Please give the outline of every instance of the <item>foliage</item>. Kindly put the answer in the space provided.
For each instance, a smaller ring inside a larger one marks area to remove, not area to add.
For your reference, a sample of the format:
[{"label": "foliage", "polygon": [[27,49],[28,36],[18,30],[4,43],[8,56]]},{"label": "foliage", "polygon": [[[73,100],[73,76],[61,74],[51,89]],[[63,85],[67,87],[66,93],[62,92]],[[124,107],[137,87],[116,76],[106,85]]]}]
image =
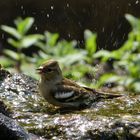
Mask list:
[{"label": "foliage", "polygon": [[[56,33],[53,34],[47,31],[44,34],[45,39],[43,40],[45,41],[39,41],[37,44],[40,49],[41,50],[37,53],[39,54],[34,56],[34,58],[36,58],[38,64],[47,59],[51,59],[52,58],[59,61],[61,65],[61,67],[64,71],[64,75],[75,80],[79,80],[79,78],[81,83],[81,78],[83,78],[85,74],[92,70],[93,73],[94,69],[89,64],[84,61],[88,58],[88,51],[83,49],[78,48],[78,50],[76,47],[77,43],[75,40],[71,41],[61,40],[58,41],[59,35]],[[67,71],[68,67],[70,69]],[[86,31],[86,32],[90,32],[91,33],[90,31]],[[91,39],[90,39],[91,41],[93,40]]]},{"label": "foliage", "polygon": [[[4,49],[4,54],[9,57],[7,58],[6,56],[3,60],[4,65],[9,66],[10,66],[14,65],[16,69],[20,72],[29,73],[30,71],[30,75],[35,76],[33,77],[37,76],[32,72],[35,67],[40,64],[45,60],[50,59],[55,59],[59,61],[61,65],[61,67],[64,71],[64,75],[73,79],[78,80],[82,78],[85,74],[89,72],[89,71],[93,73],[94,70],[89,63],[91,63],[93,58],[92,56],[93,54],[96,50],[96,35],[91,32],[92,31],[86,30],[85,33],[86,50],[82,49],[77,49],[76,47],[77,43],[74,39],[73,41],[59,40],[59,34],[57,33],[51,33],[47,31],[45,31],[44,35],[38,34],[27,34],[31,28],[34,22],[34,18],[30,17],[28,17],[24,19],[19,18],[14,21],[16,27],[12,27],[4,25],[1,26],[1,29],[7,33],[12,36],[8,39],[8,43],[11,45],[12,49]],[[35,45],[39,47],[39,51],[32,56],[34,57],[29,57],[25,54],[23,53],[23,49],[27,49],[31,47],[31,46]],[[69,68],[68,72],[66,69],[69,67]]]},{"label": "foliage", "polygon": [[10,45],[11,45],[12,49],[6,49],[4,50],[4,54],[10,58],[10,62],[12,59],[12,62],[16,67],[19,72],[21,71],[21,64],[23,65],[24,62],[28,62],[30,60],[22,51],[22,50],[30,47],[40,40],[43,39],[43,36],[39,34],[31,34],[27,35],[27,33],[33,24],[34,23],[34,19],[32,17],[28,17],[24,19],[24,20],[20,18],[17,18],[14,23],[15,23],[16,28],[4,25],[1,26],[1,29],[10,35],[12,36],[7,40]]},{"label": "foliage", "polygon": [[87,52],[87,57],[86,58],[88,62],[92,63],[94,54],[96,52],[97,48],[96,41],[97,36],[94,32],[93,34],[90,30],[85,30],[84,34],[85,40],[85,49]]},{"label": "foliage", "polygon": [[[126,18],[132,26],[132,31],[128,34],[128,39],[119,49],[112,51],[105,50],[101,50],[97,51],[97,47],[96,42],[97,35],[88,30],[85,30],[84,35],[85,41],[85,45],[84,49],[78,48],[75,40],[71,41],[61,40],[59,38],[59,33],[51,33],[47,31],[42,35],[40,34],[27,34],[31,28],[34,22],[34,19],[30,17],[24,19],[18,18],[15,22],[16,28],[11,27],[3,25],[1,26],[2,30],[6,32],[12,36],[7,40],[13,49],[5,49],[4,54],[10,58],[9,61],[3,61],[6,66],[7,65],[15,65],[19,71],[26,73],[31,72],[29,75],[32,75],[33,72],[32,71],[45,60],[50,59],[55,59],[59,61],[63,70],[65,76],[73,79],[85,84],[89,85],[93,85],[97,87],[112,83],[115,83],[115,85],[121,85],[127,89],[136,92],[140,92],[140,74],[139,76],[140,70],[140,20],[132,16],[127,14]],[[98,60],[99,64],[111,62],[109,61],[112,60],[112,65],[113,69],[111,72],[105,71],[100,77],[97,84],[92,82],[94,78],[96,69],[94,66],[96,60]],[[34,52],[33,57],[29,57],[23,53],[23,49],[27,49],[35,45],[40,49],[35,53]],[[7,58],[2,57],[3,60]]]},{"label": "foliage", "polygon": [[114,72],[105,74],[101,77],[98,84],[101,86],[102,85],[106,83],[111,83],[113,82],[123,86],[127,88],[126,89],[132,90],[138,92],[140,92],[140,87],[139,89],[140,83],[140,42],[140,19],[138,19],[132,16],[133,15],[126,14],[126,19],[128,20],[132,27],[132,31],[130,32],[128,36],[128,40],[126,41],[122,47],[117,50],[112,51],[112,52],[105,50],[98,51],[94,56],[94,58],[101,58],[102,62],[106,62],[112,59],[114,60],[113,63]]}]

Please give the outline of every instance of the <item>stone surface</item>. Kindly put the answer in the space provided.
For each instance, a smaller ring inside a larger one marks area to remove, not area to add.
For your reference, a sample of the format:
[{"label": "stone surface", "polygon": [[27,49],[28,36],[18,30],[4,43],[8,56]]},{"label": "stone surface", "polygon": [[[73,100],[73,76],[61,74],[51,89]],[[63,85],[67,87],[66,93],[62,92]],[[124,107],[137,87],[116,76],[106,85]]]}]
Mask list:
[{"label": "stone surface", "polygon": [[[10,85],[6,82],[6,79],[11,79],[12,75],[7,71],[1,68],[0,69],[0,139],[3,140],[15,140],[19,139],[26,140],[46,140],[42,138],[33,134],[27,132],[24,128],[20,126],[16,120],[11,118],[11,117],[15,115],[13,114],[18,115],[14,112],[16,111],[12,109],[8,101],[2,99],[6,98],[10,101],[11,99],[13,99],[11,102],[14,104],[16,102],[14,102],[14,98],[12,98],[10,96],[11,93],[4,94],[5,89],[9,87],[8,86],[12,85],[16,85],[16,83],[10,83]],[[13,86],[13,89],[11,86],[11,90],[13,90],[13,92],[16,90]],[[26,85],[24,82],[24,87],[25,89]],[[5,81],[6,83],[3,85],[3,84]],[[30,83],[32,83],[31,80]],[[19,79],[15,79],[17,80]],[[20,80],[22,80],[21,78]],[[14,81],[16,82],[18,81]],[[19,86],[18,84],[17,86]],[[29,82],[29,79],[28,80]]]},{"label": "stone surface", "polygon": [[140,102],[140,95],[129,94],[124,92],[125,95],[119,98],[107,99],[93,102],[91,106],[86,109],[76,110],[70,109],[72,110],[63,109],[54,107],[54,106],[49,104],[42,98],[38,92],[37,85],[37,81],[25,75],[21,74],[7,74],[10,76],[5,77],[0,82],[0,99],[4,101],[4,103],[8,104],[13,113],[11,117],[27,130],[31,133],[37,135],[41,136],[47,139],[66,139],[71,140],[84,139],[82,140],[89,139],[89,140],[96,139],[105,140],[112,139],[114,140],[121,139],[125,140],[140,139],[140,108],[139,110]]},{"label": "stone surface", "polygon": [[6,139],[4,140],[8,139],[6,140],[12,140],[21,139],[25,140],[29,139],[29,136],[28,135],[23,128],[19,126],[16,122],[8,117],[7,117],[1,113],[0,114],[0,139],[2,140]]}]

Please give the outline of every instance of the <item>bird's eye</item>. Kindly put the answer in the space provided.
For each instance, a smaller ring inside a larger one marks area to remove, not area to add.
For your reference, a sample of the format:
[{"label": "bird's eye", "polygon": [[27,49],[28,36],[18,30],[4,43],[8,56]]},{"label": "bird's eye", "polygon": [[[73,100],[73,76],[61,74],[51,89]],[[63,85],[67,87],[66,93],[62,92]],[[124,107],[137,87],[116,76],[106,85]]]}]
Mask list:
[{"label": "bird's eye", "polygon": [[47,67],[46,72],[52,72],[52,69],[48,68]]}]

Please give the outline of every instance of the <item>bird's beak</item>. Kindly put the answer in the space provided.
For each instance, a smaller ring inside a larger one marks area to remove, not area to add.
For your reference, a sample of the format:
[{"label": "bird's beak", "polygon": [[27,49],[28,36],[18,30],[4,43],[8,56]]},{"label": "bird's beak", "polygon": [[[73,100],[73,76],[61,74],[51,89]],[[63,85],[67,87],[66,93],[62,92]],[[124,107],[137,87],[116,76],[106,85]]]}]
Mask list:
[{"label": "bird's beak", "polygon": [[43,67],[40,66],[40,67],[36,69],[36,70],[38,74],[42,74],[43,72]]}]

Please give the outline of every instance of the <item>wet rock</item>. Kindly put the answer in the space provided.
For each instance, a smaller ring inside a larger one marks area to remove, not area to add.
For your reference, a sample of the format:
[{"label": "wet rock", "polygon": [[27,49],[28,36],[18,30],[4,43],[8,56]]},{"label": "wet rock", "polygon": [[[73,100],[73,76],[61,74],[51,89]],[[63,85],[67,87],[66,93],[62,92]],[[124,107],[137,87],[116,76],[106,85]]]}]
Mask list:
[{"label": "wet rock", "polygon": [[[2,113],[7,116],[10,116],[11,112],[11,111],[5,104],[1,99],[0,102],[0,113]],[[3,69],[2,68],[0,64],[0,85],[4,79],[10,75],[11,74],[7,71]],[[0,91],[2,91],[1,89]]]},{"label": "wet rock", "polygon": [[1,139],[5,140],[3,139],[12,140],[21,139],[25,140],[29,139],[29,136],[28,135],[23,128],[18,125],[15,121],[6,116],[1,113],[0,114],[0,139]]},{"label": "wet rock", "polygon": [[80,110],[70,110],[59,108],[53,107],[55,106],[49,104],[42,98],[38,92],[37,85],[37,81],[25,75],[21,74],[12,74],[4,78],[0,83],[0,99],[10,106],[11,110],[13,111],[12,118],[16,121],[22,126],[29,132],[43,137],[47,139],[67,139],[72,140],[83,139],[99,139],[103,140],[114,139],[123,139],[125,140],[140,139],[140,108],[139,110],[140,102],[140,95],[128,94],[124,96],[117,98],[101,100],[92,103],[92,104],[89,108]]},{"label": "wet rock", "polygon": [[112,118],[110,117],[98,116],[95,118],[90,118],[86,116],[72,116],[72,118],[68,119],[64,118],[58,119],[57,122],[59,125],[59,126],[63,127],[65,126],[65,128],[63,128],[63,131],[68,135],[65,135],[65,138],[69,139],[72,137],[74,137],[76,139],[96,139],[105,140],[114,139],[112,140],[118,139],[129,140],[133,139],[137,139],[140,137],[136,135],[129,132],[133,131],[135,128],[139,128],[140,127],[140,123],[136,121],[132,123],[133,122],[127,121],[123,121],[120,119]]},{"label": "wet rock", "polygon": [[[42,138],[33,134],[29,133],[22,128],[16,121],[9,117],[15,116],[13,114],[15,110],[14,111],[11,107],[10,109],[10,105],[8,101],[10,101],[14,104],[16,104],[16,100],[14,101],[15,98],[13,97],[12,92],[15,93],[13,92],[17,93],[17,97],[18,95],[18,93],[22,92],[23,89],[27,89],[26,94],[29,88],[32,93],[34,89],[33,87],[32,79],[28,78],[28,82],[32,83],[30,86],[26,85],[26,82],[23,81],[26,80],[26,76],[22,75],[22,79],[18,74],[13,75],[11,74],[7,71],[1,68],[0,69],[0,106],[0,139],[4,139],[13,140],[21,139],[28,140],[28,139],[35,140],[46,140]],[[6,98],[8,100],[2,100]],[[21,85],[23,86],[18,86]],[[16,115],[18,114],[14,114]]]},{"label": "wet rock", "polygon": [[1,113],[7,116],[10,116],[11,112],[8,107],[4,104],[4,102],[0,100],[0,113]]},{"label": "wet rock", "polygon": [[[103,139],[105,140],[114,139],[112,140],[117,139],[130,140],[139,139],[140,137],[137,135],[130,133],[132,131],[136,128],[139,128],[140,127],[140,123],[138,122],[130,123],[132,122],[126,121],[125,122],[118,120],[107,120],[109,119],[102,121],[102,124],[100,123],[101,119],[98,123],[98,121],[96,122],[95,120],[94,125],[95,125],[99,126],[95,129],[95,128],[91,130],[88,130],[86,135],[86,139],[88,136],[88,138],[93,139]],[[99,122],[100,126],[98,124]],[[85,136],[84,137],[85,139]]]},{"label": "wet rock", "polygon": [[6,70],[3,69],[0,63],[0,81],[1,81],[5,80],[3,79],[10,75],[10,72]]},{"label": "wet rock", "polygon": [[42,138],[35,135],[29,133],[25,131],[22,127],[17,124],[17,122],[10,118],[6,116],[1,113],[0,114],[0,139],[3,140],[20,140],[18,139],[27,140],[46,140]]}]

